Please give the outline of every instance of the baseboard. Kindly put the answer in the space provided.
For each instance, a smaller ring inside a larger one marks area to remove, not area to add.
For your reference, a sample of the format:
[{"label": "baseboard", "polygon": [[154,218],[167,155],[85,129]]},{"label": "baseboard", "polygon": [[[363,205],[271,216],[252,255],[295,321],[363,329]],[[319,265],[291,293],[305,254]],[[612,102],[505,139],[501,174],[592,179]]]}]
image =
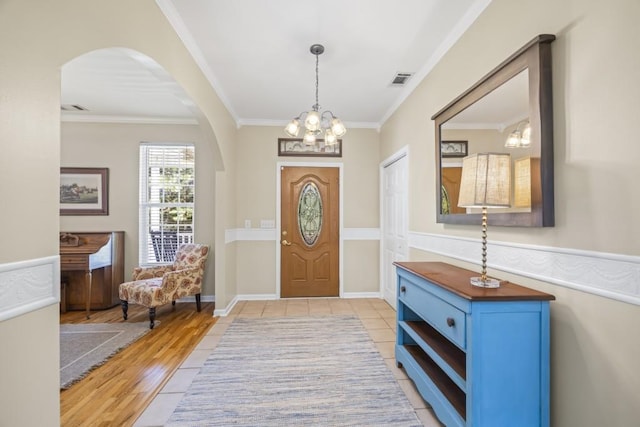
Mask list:
[{"label": "baseboard", "polygon": [[214,317],[224,317],[228,316],[238,302],[239,301],[238,296],[235,296],[224,309],[214,309],[214,314],[213,312]]},{"label": "baseboard", "polygon": [[[186,296],[175,301],[178,303],[194,303],[195,301],[195,296]],[[213,295],[201,295],[201,302],[215,302],[215,296]]]},{"label": "baseboard", "polygon": [[352,292],[346,293],[347,292],[343,293],[342,298],[347,299],[364,299],[362,298],[371,299],[375,299],[373,298],[381,299],[382,297],[381,293],[379,292]]}]

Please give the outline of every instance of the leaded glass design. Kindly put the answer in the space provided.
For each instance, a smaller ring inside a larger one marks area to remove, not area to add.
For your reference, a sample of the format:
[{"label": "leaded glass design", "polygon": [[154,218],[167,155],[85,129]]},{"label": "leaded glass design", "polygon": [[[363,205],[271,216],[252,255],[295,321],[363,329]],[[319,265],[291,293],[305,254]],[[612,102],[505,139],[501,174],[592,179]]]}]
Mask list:
[{"label": "leaded glass design", "polygon": [[322,226],[322,213],[323,209],[321,196],[317,186],[312,182],[306,183],[300,193],[298,205],[298,222],[299,228],[302,238],[306,245],[310,247],[314,245],[320,234]]}]

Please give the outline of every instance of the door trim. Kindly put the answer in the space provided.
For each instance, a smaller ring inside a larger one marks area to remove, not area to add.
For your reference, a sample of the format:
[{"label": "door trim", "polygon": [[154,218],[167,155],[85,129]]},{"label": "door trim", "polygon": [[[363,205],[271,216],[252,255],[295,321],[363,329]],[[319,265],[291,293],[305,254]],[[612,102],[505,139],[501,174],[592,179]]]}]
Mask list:
[{"label": "door trim", "polygon": [[[383,180],[385,168],[391,165],[401,159],[406,157],[407,161],[407,173],[409,173],[409,165],[410,157],[409,146],[406,145],[382,161],[379,167],[379,209],[380,240],[379,251],[379,276],[380,280],[379,287],[380,296],[384,299],[384,268],[383,264],[384,256],[384,203],[384,180]],[[407,216],[409,216],[409,201],[407,196],[406,207]],[[410,177],[407,175],[407,184],[410,184]],[[407,228],[409,228],[408,220],[407,222]],[[409,189],[407,194],[410,194]],[[407,229],[407,236],[409,230]]]},{"label": "door trim", "polygon": [[276,163],[276,238],[275,242],[276,252],[276,294],[277,298],[281,298],[281,256],[280,245],[281,225],[281,167],[313,167],[338,168],[339,174],[339,297],[343,298],[344,292],[343,269],[344,246],[343,209],[344,204],[343,201],[343,163],[325,162],[320,163],[314,162],[281,161]]}]

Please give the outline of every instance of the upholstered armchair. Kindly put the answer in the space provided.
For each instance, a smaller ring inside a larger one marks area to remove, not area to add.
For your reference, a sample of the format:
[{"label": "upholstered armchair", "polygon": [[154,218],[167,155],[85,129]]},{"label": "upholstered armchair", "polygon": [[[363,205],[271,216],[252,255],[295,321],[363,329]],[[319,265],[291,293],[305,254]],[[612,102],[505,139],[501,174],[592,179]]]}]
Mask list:
[{"label": "upholstered armchair", "polygon": [[177,299],[195,294],[197,311],[201,312],[201,289],[205,266],[209,250],[208,245],[194,244],[183,244],[177,250],[174,263],[170,265],[147,267],[136,267],[133,272],[132,281],[121,284],[119,288],[119,297],[121,301],[124,320],[127,320],[129,303],[141,305],[149,308],[150,328],[153,330],[156,312],[156,307],[170,303],[174,305]]}]

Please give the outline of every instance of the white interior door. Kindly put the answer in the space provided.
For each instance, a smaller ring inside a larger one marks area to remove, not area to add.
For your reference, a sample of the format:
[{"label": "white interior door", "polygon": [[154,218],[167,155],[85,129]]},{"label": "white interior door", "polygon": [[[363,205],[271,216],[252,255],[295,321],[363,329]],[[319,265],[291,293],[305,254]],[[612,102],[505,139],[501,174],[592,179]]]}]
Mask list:
[{"label": "white interior door", "polygon": [[381,270],[383,298],[395,308],[397,295],[396,284],[396,272],[392,262],[407,260],[408,254],[408,157],[404,154],[382,167],[382,265]]}]

